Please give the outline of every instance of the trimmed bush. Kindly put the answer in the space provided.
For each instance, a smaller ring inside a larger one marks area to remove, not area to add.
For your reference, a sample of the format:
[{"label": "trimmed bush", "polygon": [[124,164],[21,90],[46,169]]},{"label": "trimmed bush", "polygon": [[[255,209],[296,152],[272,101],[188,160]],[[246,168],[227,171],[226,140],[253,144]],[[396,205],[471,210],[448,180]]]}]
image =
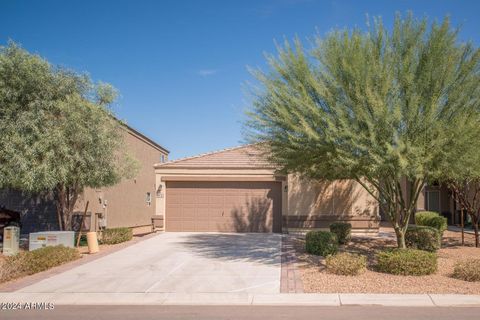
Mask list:
[{"label": "trimmed bush", "polygon": [[326,259],[326,268],[327,272],[339,275],[354,276],[363,273],[366,269],[367,260],[365,256],[344,252],[346,253],[340,253],[333,255],[328,256]]},{"label": "trimmed bush", "polygon": [[411,275],[416,276],[427,275],[435,273],[437,269],[437,257],[436,253],[413,249],[394,249],[380,252],[376,255],[377,261],[377,270],[381,272],[397,275]]},{"label": "trimmed bush", "polygon": [[454,267],[454,271],[452,275],[453,277],[461,280],[473,282],[480,281],[480,259],[470,259],[457,262]]},{"label": "trimmed bush", "polygon": [[440,231],[432,227],[424,226],[409,226],[407,230],[405,235],[405,239],[407,247],[421,250],[433,252],[441,248],[441,236]]},{"label": "trimmed bush", "polygon": [[24,255],[24,271],[28,274],[32,274],[46,270],[51,268],[65,263],[80,258],[80,255],[77,249],[73,248],[65,247],[61,245],[59,246],[54,246],[46,247],[35,250],[22,253],[20,253]]},{"label": "trimmed bush", "polygon": [[2,282],[17,278],[25,275],[29,275],[44,271],[54,267],[80,258],[79,252],[74,248],[69,248],[61,245],[59,246],[53,246],[41,248],[33,251],[29,251],[21,252],[13,256],[6,257],[1,266],[0,282]]},{"label": "trimmed bush", "polygon": [[307,253],[323,256],[325,257],[329,255],[337,252],[338,248],[338,242],[337,238],[335,234],[327,231],[311,231],[306,234],[306,249]]},{"label": "trimmed bush", "polygon": [[132,229],[128,228],[112,228],[110,229],[106,229],[102,231],[100,243],[103,244],[107,244],[111,245],[120,243],[125,242],[131,240],[133,236]]},{"label": "trimmed bush", "polygon": [[[79,246],[81,247],[86,246],[88,245],[87,241],[87,237],[86,234],[82,234],[80,237],[80,239]],[[76,246],[78,236],[78,232],[76,232],[75,235],[75,244]]]},{"label": "trimmed bush", "polygon": [[415,224],[421,226],[428,226],[437,229],[440,233],[440,235],[443,235],[443,233],[447,228],[447,218],[444,217],[435,212],[426,211],[423,211],[415,213]]},{"label": "trimmed bush", "polygon": [[344,244],[348,243],[351,238],[351,232],[352,226],[350,223],[340,222],[335,222],[329,225],[330,232],[334,233],[337,237],[339,244]]}]

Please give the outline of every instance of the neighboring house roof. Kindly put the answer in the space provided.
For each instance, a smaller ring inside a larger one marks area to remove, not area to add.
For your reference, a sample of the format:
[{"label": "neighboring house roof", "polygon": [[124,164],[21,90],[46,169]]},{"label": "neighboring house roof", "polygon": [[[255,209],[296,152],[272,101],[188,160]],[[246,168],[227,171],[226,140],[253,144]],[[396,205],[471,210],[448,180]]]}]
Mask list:
[{"label": "neighboring house roof", "polygon": [[234,168],[273,168],[275,167],[264,158],[260,149],[253,144],[249,144],[203,154],[162,163],[155,164],[155,168],[217,168],[221,169]]},{"label": "neighboring house roof", "polygon": [[120,123],[126,128],[128,132],[132,134],[158,150],[168,154],[170,151],[165,148],[157,143],[153,140],[143,134],[142,133],[123,122]]}]

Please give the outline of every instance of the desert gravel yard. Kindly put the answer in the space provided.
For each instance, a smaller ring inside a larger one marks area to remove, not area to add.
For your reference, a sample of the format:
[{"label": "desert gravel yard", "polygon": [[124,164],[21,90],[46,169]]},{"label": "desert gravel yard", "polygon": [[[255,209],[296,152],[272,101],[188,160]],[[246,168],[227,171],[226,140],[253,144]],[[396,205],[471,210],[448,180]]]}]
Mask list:
[{"label": "desert gravel yard", "polygon": [[339,251],[356,252],[367,256],[369,265],[368,270],[359,276],[343,276],[330,274],[325,271],[325,261],[322,257],[306,254],[304,238],[295,238],[295,247],[304,287],[304,291],[310,293],[432,293],[480,294],[480,282],[469,282],[455,279],[450,276],[453,271],[453,267],[456,261],[471,258],[480,258],[480,248],[473,247],[474,236],[465,233],[466,247],[461,246],[461,234],[457,232],[445,231],[443,238],[442,248],[438,252],[438,270],[435,275],[423,276],[400,276],[381,273],[373,271],[371,266],[374,260],[374,254],[383,248],[397,246],[392,229],[382,227],[378,237],[368,237],[352,236],[352,241]]}]

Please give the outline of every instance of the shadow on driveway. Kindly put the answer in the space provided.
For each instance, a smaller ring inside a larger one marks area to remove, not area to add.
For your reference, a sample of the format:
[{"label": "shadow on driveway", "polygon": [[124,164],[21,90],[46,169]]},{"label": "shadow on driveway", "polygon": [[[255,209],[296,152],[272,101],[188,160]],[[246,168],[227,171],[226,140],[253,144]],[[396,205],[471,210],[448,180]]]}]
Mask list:
[{"label": "shadow on driveway", "polygon": [[281,235],[277,234],[257,233],[221,234],[198,233],[200,234],[190,234],[180,243],[189,249],[194,253],[205,257],[231,261],[244,261],[253,262],[270,265],[271,264],[279,264],[281,260]]}]

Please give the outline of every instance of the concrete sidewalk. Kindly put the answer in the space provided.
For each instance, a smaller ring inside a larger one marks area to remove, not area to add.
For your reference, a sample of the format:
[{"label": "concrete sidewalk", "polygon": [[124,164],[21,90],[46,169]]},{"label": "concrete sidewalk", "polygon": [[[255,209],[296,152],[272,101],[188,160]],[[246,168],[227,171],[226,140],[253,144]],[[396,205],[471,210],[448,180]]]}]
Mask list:
[{"label": "concrete sidewalk", "polygon": [[[450,231],[457,232],[461,232],[461,227],[453,226],[448,226],[447,230]],[[473,229],[465,228],[464,231],[465,235],[466,234],[474,235],[474,231]]]},{"label": "concrete sidewalk", "polygon": [[67,293],[42,293],[13,292],[9,293],[0,293],[0,302],[9,303],[44,302],[52,302],[56,305],[227,305],[300,306],[352,306],[356,305],[375,306],[421,307],[465,307],[480,306],[480,295],[430,294],[260,294],[238,293],[195,293],[191,294],[177,293]]}]

